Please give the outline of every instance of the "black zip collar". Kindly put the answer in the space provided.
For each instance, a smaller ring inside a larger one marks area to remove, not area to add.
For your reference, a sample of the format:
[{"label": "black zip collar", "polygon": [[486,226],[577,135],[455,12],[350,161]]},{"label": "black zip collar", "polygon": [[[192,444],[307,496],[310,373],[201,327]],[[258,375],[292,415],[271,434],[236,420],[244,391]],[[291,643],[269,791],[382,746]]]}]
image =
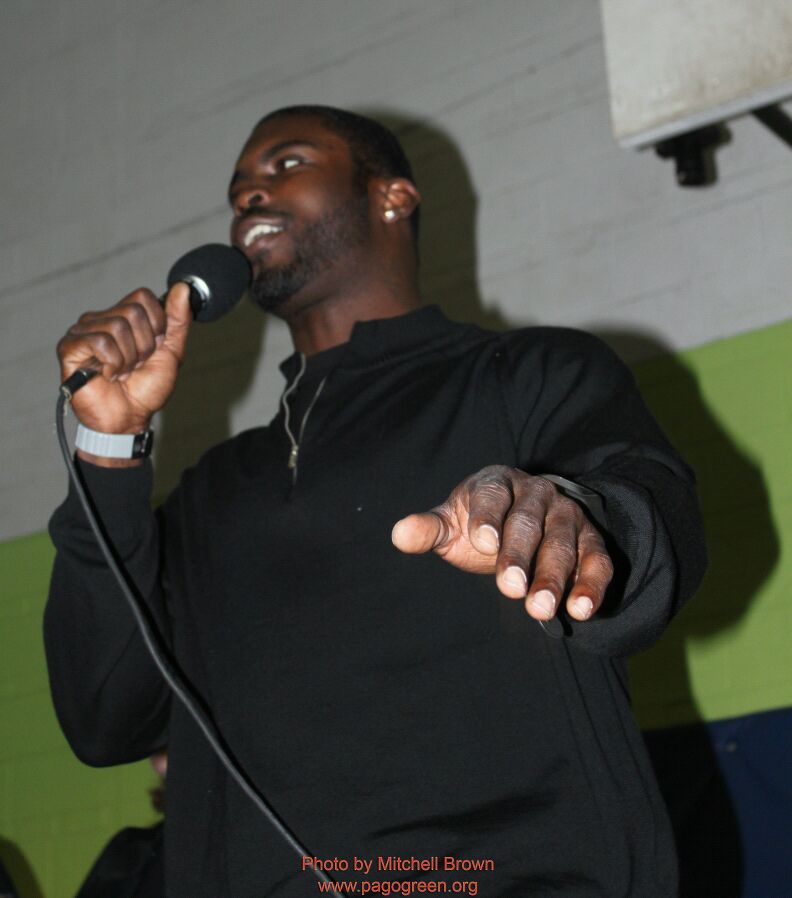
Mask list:
[{"label": "black zip collar", "polygon": [[[315,380],[314,368],[317,376],[323,376],[330,367],[335,368],[372,367],[397,357],[402,358],[419,354],[430,349],[433,353],[442,352],[443,337],[451,344],[457,344],[459,340],[481,334],[478,328],[450,321],[437,305],[429,305],[396,317],[358,322],[354,326],[349,342],[309,357],[307,361],[306,375]],[[289,384],[301,368],[301,354],[295,352],[279,366]]]}]

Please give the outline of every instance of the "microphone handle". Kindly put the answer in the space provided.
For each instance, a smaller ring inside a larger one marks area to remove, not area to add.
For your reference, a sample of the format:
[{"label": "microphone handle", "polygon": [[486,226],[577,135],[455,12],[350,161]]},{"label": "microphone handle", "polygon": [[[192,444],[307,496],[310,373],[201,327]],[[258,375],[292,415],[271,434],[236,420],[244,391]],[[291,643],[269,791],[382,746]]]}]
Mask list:
[{"label": "microphone handle", "polygon": [[61,393],[70,401],[74,394],[86,384],[95,376],[99,374],[99,370],[90,368],[78,368],[64,381],[61,384],[59,388]]},{"label": "microphone handle", "polygon": [[[186,283],[189,288],[189,302],[194,320],[207,304],[210,293],[208,286],[202,278],[194,275],[188,275],[180,280],[173,283]],[[68,400],[95,376],[101,372],[97,369],[86,367],[79,368],[60,385],[60,390]],[[159,302],[164,308],[167,292],[158,297]]]}]

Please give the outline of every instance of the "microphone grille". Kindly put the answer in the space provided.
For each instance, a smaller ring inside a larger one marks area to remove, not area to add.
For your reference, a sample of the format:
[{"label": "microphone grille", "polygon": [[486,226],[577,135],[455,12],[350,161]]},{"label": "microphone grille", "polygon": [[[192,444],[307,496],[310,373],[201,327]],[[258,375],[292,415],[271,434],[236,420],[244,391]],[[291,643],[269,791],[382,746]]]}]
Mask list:
[{"label": "microphone grille", "polygon": [[215,243],[203,245],[190,251],[177,260],[168,273],[167,282],[168,288],[180,281],[190,282],[199,279],[207,286],[209,295],[204,301],[200,309],[195,315],[195,320],[206,323],[216,320],[231,310],[241,298],[250,281],[251,271],[247,258],[237,249],[228,245]]}]

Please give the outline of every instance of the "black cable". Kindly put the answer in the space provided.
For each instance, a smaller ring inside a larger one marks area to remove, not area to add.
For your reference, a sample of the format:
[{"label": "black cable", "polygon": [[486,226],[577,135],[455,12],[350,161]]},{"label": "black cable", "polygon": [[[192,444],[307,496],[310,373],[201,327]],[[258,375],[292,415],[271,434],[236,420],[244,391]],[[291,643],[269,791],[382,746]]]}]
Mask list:
[{"label": "black cable", "polygon": [[[184,677],[162,643],[161,638],[148,619],[148,615],[129,583],[127,575],[118,564],[105,538],[72,458],[63,423],[68,402],[71,398],[73,385],[67,381],[61,388],[56,405],[56,430],[59,444],[70,477],[95,537],[109,567],[115,576],[135,619],[144,642],[155,664],[171,689],[197,723],[216,755],[234,779],[281,836],[300,858],[315,856],[298,839],[259,792],[242,769],[226,750],[216,725],[200,706],[193,687]],[[311,870],[319,881],[336,886],[335,894],[344,895],[330,876],[312,864]]]}]

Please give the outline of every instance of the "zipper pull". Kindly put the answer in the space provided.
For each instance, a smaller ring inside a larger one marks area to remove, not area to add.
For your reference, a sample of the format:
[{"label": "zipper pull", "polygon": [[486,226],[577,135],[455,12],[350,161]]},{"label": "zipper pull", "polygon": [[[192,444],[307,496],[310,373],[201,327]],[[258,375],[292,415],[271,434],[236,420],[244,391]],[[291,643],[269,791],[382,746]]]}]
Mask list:
[{"label": "zipper pull", "polygon": [[295,443],[291,448],[287,465],[288,469],[291,470],[296,469],[299,447]]}]

